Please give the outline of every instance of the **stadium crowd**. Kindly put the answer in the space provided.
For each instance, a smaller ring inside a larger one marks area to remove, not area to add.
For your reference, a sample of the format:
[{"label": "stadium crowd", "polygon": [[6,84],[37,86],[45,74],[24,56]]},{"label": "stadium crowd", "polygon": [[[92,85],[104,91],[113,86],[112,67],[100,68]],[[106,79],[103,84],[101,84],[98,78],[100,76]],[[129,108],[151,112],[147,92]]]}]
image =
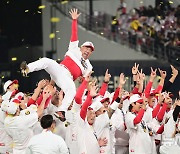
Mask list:
[{"label": "stadium crowd", "polygon": [[138,8],[135,8],[131,10],[127,13],[126,8],[126,3],[122,2],[120,6],[116,11],[116,15],[112,17],[111,28],[111,38],[115,41],[119,42],[119,39],[122,43],[126,39],[130,46],[140,51],[146,52],[147,54],[147,48],[151,48],[151,51],[152,49],[154,53],[159,53],[158,52],[163,55],[167,55],[168,56],[168,49],[171,47],[175,48],[176,51],[180,45],[180,5],[179,5],[175,8],[170,6],[166,7],[161,7],[164,5],[159,5],[156,7],[152,7],[151,5],[147,7],[146,6],[142,6]]}]

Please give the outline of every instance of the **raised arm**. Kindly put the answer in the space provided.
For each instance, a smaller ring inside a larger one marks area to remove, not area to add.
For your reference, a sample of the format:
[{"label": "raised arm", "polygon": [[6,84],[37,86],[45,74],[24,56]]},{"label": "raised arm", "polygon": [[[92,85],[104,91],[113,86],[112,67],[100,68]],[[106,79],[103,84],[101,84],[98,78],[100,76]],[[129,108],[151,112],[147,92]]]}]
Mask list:
[{"label": "raised arm", "polygon": [[153,70],[152,66],[151,69],[151,73],[149,81],[147,85],[146,86],[145,90],[144,91],[146,97],[147,99],[150,95],[151,88],[154,80],[156,76],[156,73],[157,69]]},{"label": "raised arm", "polygon": [[110,102],[111,104],[118,98],[120,91],[120,89],[121,91],[126,81],[125,77],[123,73],[121,73],[119,77],[119,85],[115,91],[115,93],[114,93],[112,101]]},{"label": "raised arm", "polygon": [[72,9],[69,11],[69,12],[72,18],[72,22],[71,37],[71,41],[70,39],[71,42],[79,40],[78,39],[78,33],[77,24],[77,20],[81,13],[78,13],[78,9],[74,9],[76,8]]},{"label": "raised arm", "polygon": [[27,106],[30,106],[32,104],[36,104],[36,101],[42,90],[45,86],[46,85],[46,81],[44,79],[40,81],[39,82],[37,88],[35,89],[33,94],[31,98],[29,100]]},{"label": "raised arm", "polygon": [[155,90],[156,93],[161,93],[164,85],[164,83],[166,76],[166,71],[162,71],[162,70],[158,68],[161,78],[161,79],[156,89]]},{"label": "raised arm", "polygon": [[104,77],[104,81],[101,86],[101,89],[99,90],[99,94],[103,96],[104,96],[105,93],[108,87],[108,84],[110,80],[111,76],[112,75],[108,73],[108,69],[107,69]]},{"label": "raised arm", "polygon": [[132,67],[132,73],[133,77],[134,87],[136,87],[136,81],[138,72],[139,64],[138,64],[134,63],[136,64]]},{"label": "raised arm", "polygon": [[92,102],[92,98],[96,96],[97,95],[98,87],[99,86],[94,85],[90,85],[90,92],[89,92],[86,100],[82,106],[80,113],[80,117],[84,120],[85,120],[87,112],[88,107],[90,106]]},{"label": "raised arm", "polygon": [[50,92],[45,90],[43,92],[43,98],[40,105],[38,107],[37,111],[38,117],[42,116],[42,114],[44,110],[45,104],[50,95]]},{"label": "raised arm", "polygon": [[178,71],[174,66],[170,65],[171,66],[172,74],[171,78],[166,82],[165,83],[164,88],[163,86],[163,91],[169,91],[169,90],[174,82],[178,74]]}]

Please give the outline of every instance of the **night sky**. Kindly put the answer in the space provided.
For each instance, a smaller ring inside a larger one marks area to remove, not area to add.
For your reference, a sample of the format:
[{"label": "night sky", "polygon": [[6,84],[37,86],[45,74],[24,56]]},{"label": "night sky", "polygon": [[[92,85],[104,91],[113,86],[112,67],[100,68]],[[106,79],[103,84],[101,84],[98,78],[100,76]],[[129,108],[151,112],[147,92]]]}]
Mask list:
[{"label": "night sky", "polygon": [[20,46],[25,44],[36,45],[42,45],[42,37],[41,16],[41,10],[38,9],[38,6],[42,5],[40,0],[1,0],[0,5],[0,24],[1,36],[7,37],[8,43],[8,48]]}]

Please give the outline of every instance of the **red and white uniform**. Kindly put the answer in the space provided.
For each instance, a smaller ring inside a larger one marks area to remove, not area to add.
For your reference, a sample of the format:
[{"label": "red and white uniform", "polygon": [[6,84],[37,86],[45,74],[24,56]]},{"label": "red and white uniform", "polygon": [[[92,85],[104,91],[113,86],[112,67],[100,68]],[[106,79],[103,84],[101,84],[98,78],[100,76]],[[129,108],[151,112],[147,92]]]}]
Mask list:
[{"label": "red and white uniform", "polygon": [[88,95],[86,100],[83,105],[81,109],[79,118],[77,120],[77,138],[79,153],[77,154],[99,154],[100,152],[100,150],[98,142],[96,133],[92,125],[89,124],[86,117],[87,109],[91,103],[92,101],[92,97],[89,95]]},{"label": "red and white uniform", "polygon": [[[129,153],[132,154],[152,154],[152,143],[151,139],[149,135],[149,133],[146,122],[142,120],[142,116],[140,122],[136,124],[134,124],[134,120],[136,117],[136,115],[130,112],[128,112],[125,117],[126,124],[128,131],[130,139],[129,140]],[[140,110],[139,112],[141,112]]]},{"label": "red and white uniform", "polygon": [[[81,76],[85,76],[92,70],[92,66],[89,61],[88,59],[83,59],[82,54],[79,47],[78,46],[79,40],[78,42],[77,31],[77,20],[73,20],[72,25],[72,34],[71,39],[69,45],[68,51],[66,52],[64,60],[59,64],[55,61],[51,59],[47,58],[43,58],[36,61],[28,64],[29,69],[29,73],[31,72],[38,71],[43,69],[50,74],[52,80],[54,80],[57,85],[57,86],[61,88],[65,94],[62,104],[58,109],[60,111],[67,111],[68,108],[74,98],[74,97],[76,93],[76,89],[75,85],[73,81],[77,79],[77,78]],[[82,64],[82,59],[86,65],[86,69]]]}]

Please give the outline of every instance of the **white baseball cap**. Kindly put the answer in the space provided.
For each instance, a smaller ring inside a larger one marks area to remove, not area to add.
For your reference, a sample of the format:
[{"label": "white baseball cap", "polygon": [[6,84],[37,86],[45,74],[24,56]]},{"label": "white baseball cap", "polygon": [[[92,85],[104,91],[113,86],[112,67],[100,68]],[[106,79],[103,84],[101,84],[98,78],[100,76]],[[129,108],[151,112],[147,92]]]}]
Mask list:
[{"label": "white baseball cap", "polygon": [[13,116],[16,112],[19,106],[19,100],[17,99],[13,99],[8,103],[7,108],[7,113],[9,114],[13,114]]},{"label": "white baseball cap", "polygon": [[103,97],[101,96],[97,96],[93,101],[91,105],[88,107],[94,110],[96,112],[97,111],[102,107],[103,107],[102,103],[99,101],[101,101]]},{"label": "white baseball cap", "polygon": [[135,94],[131,96],[129,100],[130,102],[130,104],[135,102],[142,103],[143,101],[143,99],[139,96],[141,95]]},{"label": "white baseball cap", "polygon": [[106,91],[102,100],[101,99],[101,103],[107,100],[109,100],[110,105],[111,104],[113,99],[114,93],[115,92],[110,93],[107,91]]},{"label": "white baseball cap", "polygon": [[93,50],[91,51],[94,51],[94,46],[92,42],[87,41],[85,42],[81,45],[81,47],[86,46],[84,47],[89,47]]},{"label": "white baseball cap", "polygon": [[13,84],[18,84],[18,80],[12,80],[14,81],[9,80],[5,82],[4,87],[4,91],[6,92],[9,86]]}]

